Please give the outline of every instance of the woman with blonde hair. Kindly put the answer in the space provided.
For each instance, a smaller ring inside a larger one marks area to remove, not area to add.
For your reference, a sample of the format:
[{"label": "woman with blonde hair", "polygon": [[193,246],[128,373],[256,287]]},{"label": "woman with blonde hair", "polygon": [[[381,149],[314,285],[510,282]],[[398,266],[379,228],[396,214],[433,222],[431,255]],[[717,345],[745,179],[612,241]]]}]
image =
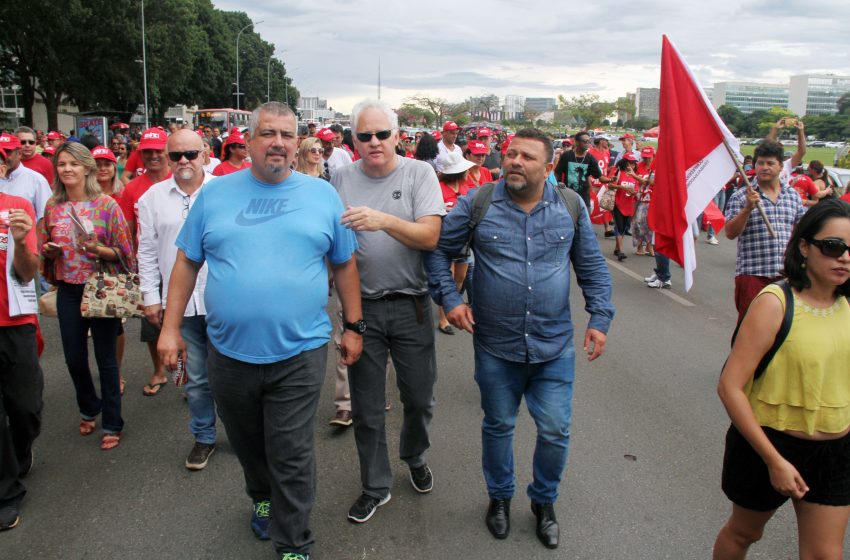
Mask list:
[{"label": "woman with blonde hair", "polygon": [[295,170],[309,176],[330,180],[325,169],[324,170],[322,155],[324,151],[320,141],[316,138],[310,137],[303,140],[298,148],[296,165]]},{"label": "woman with blonde hair", "polygon": [[[80,308],[85,285],[90,276],[100,267],[114,274],[123,270],[122,261],[134,271],[136,266],[128,228],[118,204],[109,196],[103,194],[97,182],[97,164],[90,151],[79,143],[65,143],[56,150],[55,165],[54,195],[47,202],[41,227],[42,255],[42,273],[47,281],[57,286],[57,310],[64,355],[74,386],[81,419],[79,425],[80,435],[87,436],[94,432],[97,415],[102,414],[103,435],[100,449],[107,450],[118,446],[123,428],[118,364],[116,354],[116,343],[121,324],[118,318],[84,318]],[[100,379],[101,397],[97,396],[88,362],[87,333],[90,329]]]}]

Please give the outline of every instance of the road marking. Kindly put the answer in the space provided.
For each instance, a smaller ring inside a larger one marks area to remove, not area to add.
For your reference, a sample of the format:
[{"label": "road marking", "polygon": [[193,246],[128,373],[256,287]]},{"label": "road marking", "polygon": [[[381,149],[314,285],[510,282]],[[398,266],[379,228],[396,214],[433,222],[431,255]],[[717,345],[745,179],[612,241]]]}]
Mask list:
[{"label": "road marking", "polygon": [[[695,304],[687,300],[667,289],[655,289],[663,295],[668,297],[680,304],[686,307],[695,307]],[[640,275],[632,271],[619,263],[606,258],[606,260],[610,266],[619,270],[628,276],[640,281],[643,282],[644,278]]]}]

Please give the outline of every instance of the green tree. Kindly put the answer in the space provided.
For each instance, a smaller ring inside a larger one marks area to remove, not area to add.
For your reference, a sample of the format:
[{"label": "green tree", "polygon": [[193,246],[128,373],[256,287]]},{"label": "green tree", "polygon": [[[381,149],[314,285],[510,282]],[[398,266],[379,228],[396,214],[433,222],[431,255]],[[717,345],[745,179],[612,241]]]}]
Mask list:
[{"label": "green tree", "polygon": [[717,109],[718,114],[729,129],[734,134],[741,134],[741,123],[744,117],[744,115],[738,108],[728,104],[724,104]]},{"label": "green tree", "polygon": [[434,125],[438,127],[442,125],[444,118],[447,113],[448,104],[445,99],[422,94],[416,94],[406,99],[404,103],[416,106],[428,112],[433,118]]},{"label": "green tree", "polygon": [[838,99],[837,103],[838,113],[846,115],[850,114],[850,92],[844,94]]},{"label": "green tree", "polygon": [[602,101],[597,94],[583,94],[569,99],[559,95],[558,97],[560,108],[568,113],[587,128],[593,128],[603,123],[608,116],[615,110],[616,103]]},{"label": "green tree", "polygon": [[[774,106],[768,110],[759,122],[757,131],[759,136],[766,136],[774,125],[783,117],[796,117],[796,114],[789,110],[778,106]],[[790,137],[790,131],[786,129],[786,130],[780,132],[780,136],[785,135]]]}]

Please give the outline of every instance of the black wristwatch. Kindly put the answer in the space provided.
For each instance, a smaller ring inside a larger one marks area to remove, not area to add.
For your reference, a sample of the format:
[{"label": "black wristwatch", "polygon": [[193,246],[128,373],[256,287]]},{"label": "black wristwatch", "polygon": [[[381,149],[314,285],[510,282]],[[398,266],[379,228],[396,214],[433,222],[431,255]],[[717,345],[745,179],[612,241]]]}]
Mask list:
[{"label": "black wristwatch", "polygon": [[367,326],[366,321],[362,319],[354,322],[343,321],[344,329],[353,331],[359,335],[363,335],[367,330]]}]

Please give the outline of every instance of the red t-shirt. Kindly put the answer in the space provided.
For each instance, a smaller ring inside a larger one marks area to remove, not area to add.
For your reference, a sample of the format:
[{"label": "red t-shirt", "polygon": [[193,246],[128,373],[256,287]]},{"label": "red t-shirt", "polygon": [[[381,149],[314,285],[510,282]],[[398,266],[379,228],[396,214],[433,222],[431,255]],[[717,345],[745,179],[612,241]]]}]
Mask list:
[{"label": "red t-shirt", "polygon": [[[152,185],[160,181],[155,181],[146,174],[142,174],[129,182],[122,191],[118,197],[118,202],[133,238],[133,245],[136,249],[138,245],[138,201]],[[161,180],[165,180],[172,176],[170,171],[167,176]]]},{"label": "red t-shirt", "polygon": [[456,205],[458,197],[465,196],[468,192],[469,188],[467,183],[460,184],[457,193],[451,188],[441,181],[440,185],[445,205],[446,211],[451,211]]},{"label": "red t-shirt", "polygon": [[[615,206],[623,216],[633,216],[635,208],[635,192],[628,192],[622,189],[617,189],[615,197]],[[627,185],[637,189],[637,181],[622,171],[617,175],[616,184]]]},{"label": "red t-shirt", "polygon": [[26,167],[39,173],[44,176],[51,188],[53,187],[54,173],[52,161],[39,154],[35,154],[33,157],[27,160],[21,158],[21,163]]},{"label": "red t-shirt", "polygon": [[846,194],[841,197],[840,196],[840,200],[850,203],[850,192],[849,190]]},{"label": "red t-shirt", "polygon": [[141,155],[141,150],[135,150],[129,155],[124,167],[125,171],[129,170],[132,172],[131,179],[132,179],[145,173],[144,163],[142,162]]},{"label": "red t-shirt", "polygon": [[490,170],[482,166],[479,169],[479,174],[478,181],[475,181],[471,174],[471,169],[467,176],[466,186],[470,189],[484,184],[493,181],[492,174]]},{"label": "red t-shirt", "polygon": [[213,170],[212,175],[217,176],[222,176],[230,174],[240,170],[247,169],[251,167],[251,162],[244,160],[241,168],[237,168],[228,162],[230,161],[224,161],[220,164]]},{"label": "red t-shirt", "polygon": [[818,194],[819,190],[812,179],[807,175],[798,175],[794,180],[792,184],[793,188],[797,191],[802,200],[809,200],[809,195],[813,195]]},{"label": "red t-shirt", "polygon": [[8,240],[11,235],[8,226],[10,209],[24,209],[32,220],[33,226],[25,238],[25,244],[31,253],[37,254],[36,230],[35,226],[36,220],[32,205],[24,198],[5,194],[0,192],[0,326],[15,326],[27,324],[36,324],[37,319],[35,314],[17,316],[12,318],[9,314],[8,290],[6,272],[8,252]]}]

